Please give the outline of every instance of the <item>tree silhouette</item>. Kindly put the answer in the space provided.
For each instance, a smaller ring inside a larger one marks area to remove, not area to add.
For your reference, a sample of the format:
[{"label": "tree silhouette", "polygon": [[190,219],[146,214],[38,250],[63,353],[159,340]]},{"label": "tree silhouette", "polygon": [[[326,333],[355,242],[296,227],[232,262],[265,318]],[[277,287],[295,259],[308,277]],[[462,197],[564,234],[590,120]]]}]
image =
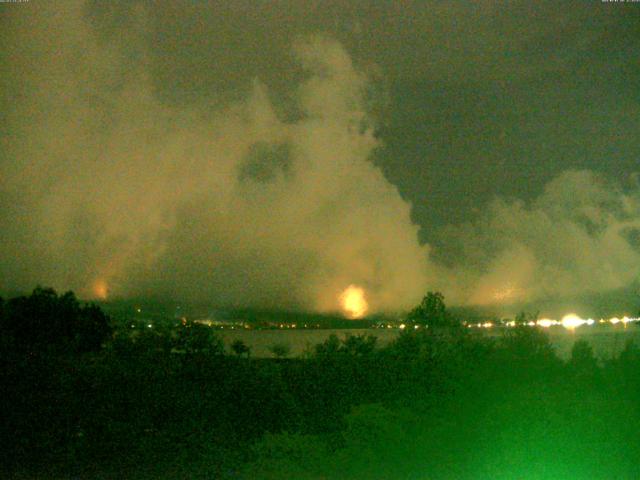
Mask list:
[{"label": "tree silhouette", "polygon": [[269,348],[270,352],[277,358],[286,358],[291,352],[291,348],[289,344],[283,343],[276,343]]},{"label": "tree silhouette", "polygon": [[315,345],[315,355],[321,357],[327,357],[335,355],[339,352],[341,347],[339,338],[335,334],[331,334],[324,342]]},{"label": "tree silhouette", "polygon": [[112,330],[109,324],[109,317],[96,305],[93,304],[80,308],[78,312],[77,324],[75,326],[75,343],[79,351],[96,351],[100,349],[102,344],[111,334]]},{"label": "tree silhouette", "polygon": [[21,296],[8,300],[0,311],[0,332],[12,338],[16,347],[32,351],[65,349],[80,352],[99,350],[102,344],[111,334],[109,317],[96,305],[81,305],[71,290],[59,296],[52,288],[36,287],[30,296]]},{"label": "tree silhouette", "polygon": [[350,355],[357,356],[365,356],[370,354],[375,350],[377,342],[377,337],[370,335],[363,335],[349,335],[341,341],[343,345],[341,350]]},{"label": "tree silhouette", "polygon": [[572,367],[577,375],[586,376],[592,375],[598,368],[597,360],[594,355],[593,348],[586,340],[581,339],[575,341],[571,351],[571,356],[568,364]]},{"label": "tree silhouette", "polygon": [[557,359],[553,346],[547,334],[539,329],[535,328],[528,328],[524,326],[518,326],[507,330],[500,339],[499,343],[503,351],[513,359],[524,363],[539,364],[546,364]]},{"label": "tree silhouette", "polygon": [[189,354],[208,353],[216,355],[222,355],[224,351],[224,346],[221,340],[209,326],[190,322],[185,325],[181,326],[178,331],[177,337],[174,343],[176,348]]},{"label": "tree silhouette", "polygon": [[242,355],[246,355],[247,359],[250,355],[250,348],[245,342],[240,339],[236,339],[231,345],[231,348],[236,355],[236,356],[241,357]]},{"label": "tree silhouette", "polygon": [[438,292],[429,292],[423,298],[420,304],[413,309],[407,316],[408,321],[419,325],[428,326],[449,326],[452,322],[445,305],[443,293]]},{"label": "tree silhouette", "polygon": [[517,325],[526,325],[531,322],[536,322],[539,317],[539,311],[529,312],[521,311],[516,315],[514,320]]}]

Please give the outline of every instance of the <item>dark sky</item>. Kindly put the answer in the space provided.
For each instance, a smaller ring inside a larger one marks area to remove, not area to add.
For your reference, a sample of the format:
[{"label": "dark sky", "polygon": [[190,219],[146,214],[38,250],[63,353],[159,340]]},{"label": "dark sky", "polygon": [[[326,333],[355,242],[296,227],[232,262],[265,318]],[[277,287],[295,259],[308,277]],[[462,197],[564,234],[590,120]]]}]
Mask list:
[{"label": "dark sky", "polygon": [[[385,2],[339,1],[255,2],[177,2],[153,6],[148,36],[155,85],[165,102],[200,104],[204,96],[213,101],[227,101],[248,88],[248,79],[258,77],[272,89],[272,95],[285,105],[290,83],[300,74],[289,50],[294,37],[320,31],[340,41],[357,65],[372,77],[375,98],[376,133],[384,145],[375,155],[376,161],[413,207],[413,218],[424,227],[471,219],[479,205],[497,195],[529,199],[539,195],[545,182],[567,169],[590,169],[622,180],[638,169],[640,83],[640,8],[632,4],[612,4],[595,1],[562,3],[538,1],[492,2]],[[92,8],[94,20],[106,38],[130,28],[127,19],[135,5],[100,4]]]},{"label": "dark sky", "polygon": [[[3,109],[4,175],[1,197],[10,206],[0,219],[5,229],[5,246],[19,261],[3,261],[4,289],[25,288],[34,281],[81,289],[100,281],[119,294],[187,295],[241,305],[247,283],[264,294],[248,294],[247,303],[287,302],[309,308],[330,309],[336,292],[352,283],[365,286],[375,307],[392,308],[409,304],[426,288],[439,287],[459,302],[483,303],[624,287],[638,281],[638,187],[640,132],[640,3],[512,1],[508,2],[235,1],[229,2],[90,2],[57,9],[37,3],[0,5],[2,20]],[[223,198],[209,198],[228,171],[240,169],[238,189]],[[359,129],[351,145],[334,131],[344,118],[346,129]],[[108,203],[132,228],[119,229],[102,206]],[[278,227],[255,220],[275,211],[285,219]],[[243,127],[220,120],[236,115],[254,118]],[[571,230],[573,246],[564,245],[556,228]],[[281,178],[284,183],[268,194],[263,185]],[[260,188],[247,187],[247,172],[254,172]],[[289,298],[292,284],[312,285]],[[254,224],[253,238],[241,227]],[[272,125],[267,134],[255,125]],[[194,220],[208,227],[195,231]],[[72,262],[68,269],[51,265]]]}]

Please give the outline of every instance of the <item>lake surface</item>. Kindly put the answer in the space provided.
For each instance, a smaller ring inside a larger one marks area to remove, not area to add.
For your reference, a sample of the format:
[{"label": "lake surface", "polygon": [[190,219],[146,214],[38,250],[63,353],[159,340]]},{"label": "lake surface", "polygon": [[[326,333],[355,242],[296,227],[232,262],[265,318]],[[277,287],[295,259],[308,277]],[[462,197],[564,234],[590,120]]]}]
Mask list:
[{"label": "lake surface", "polygon": [[[378,337],[378,345],[383,346],[395,339],[401,331],[397,329],[335,329],[317,330],[295,329],[259,330],[247,330],[241,329],[231,330],[225,329],[218,332],[222,338],[227,349],[232,342],[239,339],[251,347],[252,357],[272,357],[270,347],[276,344],[284,344],[289,346],[291,350],[290,356],[297,356],[310,349],[315,345],[324,341],[332,334],[342,338],[348,335],[372,335]],[[614,326],[583,326],[573,330],[567,330],[560,326],[551,327],[544,330],[548,335],[559,356],[564,359],[569,358],[572,346],[577,339],[584,339],[591,345],[597,358],[606,359],[617,355],[622,350],[629,339],[633,339],[640,346],[640,327],[636,325],[616,325]],[[501,335],[500,329],[488,329],[483,331],[484,335],[497,336]]]},{"label": "lake surface", "polygon": [[560,357],[566,359],[570,357],[571,350],[575,341],[579,339],[587,341],[592,346],[595,356],[600,359],[608,359],[618,355],[624,348],[627,341],[632,340],[638,345],[640,345],[640,328],[636,325],[631,325],[626,327],[622,325],[614,326],[585,326],[572,330],[567,330],[560,326],[547,329],[551,341]]}]

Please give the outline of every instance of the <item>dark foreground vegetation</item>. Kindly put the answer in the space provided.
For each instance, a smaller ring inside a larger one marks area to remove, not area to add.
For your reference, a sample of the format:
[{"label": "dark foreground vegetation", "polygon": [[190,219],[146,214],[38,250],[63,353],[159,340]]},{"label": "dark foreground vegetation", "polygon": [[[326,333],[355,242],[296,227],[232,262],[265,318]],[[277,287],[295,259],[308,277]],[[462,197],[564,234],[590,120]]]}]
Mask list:
[{"label": "dark foreground vegetation", "polygon": [[380,349],[370,336],[332,337],[302,358],[289,359],[283,346],[277,359],[256,359],[239,347],[229,354],[210,328],[187,324],[171,331],[143,330],[135,335],[113,328],[97,307],[81,306],[72,294],[58,296],[51,290],[37,289],[31,296],[1,302],[0,371],[1,478],[324,479],[640,479],[640,350],[630,343],[619,357],[598,363],[587,343],[576,342],[570,361],[560,362],[544,334],[536,329],[513,329],[498,340],[472,336],[454,327],[408,331],[390,345]]}]

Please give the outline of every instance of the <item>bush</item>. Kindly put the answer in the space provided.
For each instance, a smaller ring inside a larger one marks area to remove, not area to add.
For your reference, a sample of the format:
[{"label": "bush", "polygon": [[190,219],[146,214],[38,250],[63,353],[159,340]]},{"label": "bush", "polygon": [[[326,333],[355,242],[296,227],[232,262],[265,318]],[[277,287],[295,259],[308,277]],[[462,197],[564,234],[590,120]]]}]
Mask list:
[{"label": "bush", "polygon": [[277,358],[284,358],[290,355],[291,351],[290,345],[286,343],[278,343],[271,346],[268,350]]},{"label": "bush", "polygon": [[546,363],[558,360],[553,347],[547,335],[538,328],[532,328],[524,326],[520,326],[506,330],[499,343],[500,349],[514,360],[529,363]]},{"label": "bush", "polygon": [[241,355],[246,355],[247,359],[250,355],[251,349],[245,342],[240,339],[236,339],[231,345],[231,348],[234,353],[239,357],[243,356]]},{"label": "bush", "polygon": [[174,341],[174,346],[177,350],[182,351],[188,354],[200,354],[205,353],[215,355],[222,355],[224,352],[224,346],[222,341],[210,327],[197,323],[190,322],[179,327],[177,335]]}]

